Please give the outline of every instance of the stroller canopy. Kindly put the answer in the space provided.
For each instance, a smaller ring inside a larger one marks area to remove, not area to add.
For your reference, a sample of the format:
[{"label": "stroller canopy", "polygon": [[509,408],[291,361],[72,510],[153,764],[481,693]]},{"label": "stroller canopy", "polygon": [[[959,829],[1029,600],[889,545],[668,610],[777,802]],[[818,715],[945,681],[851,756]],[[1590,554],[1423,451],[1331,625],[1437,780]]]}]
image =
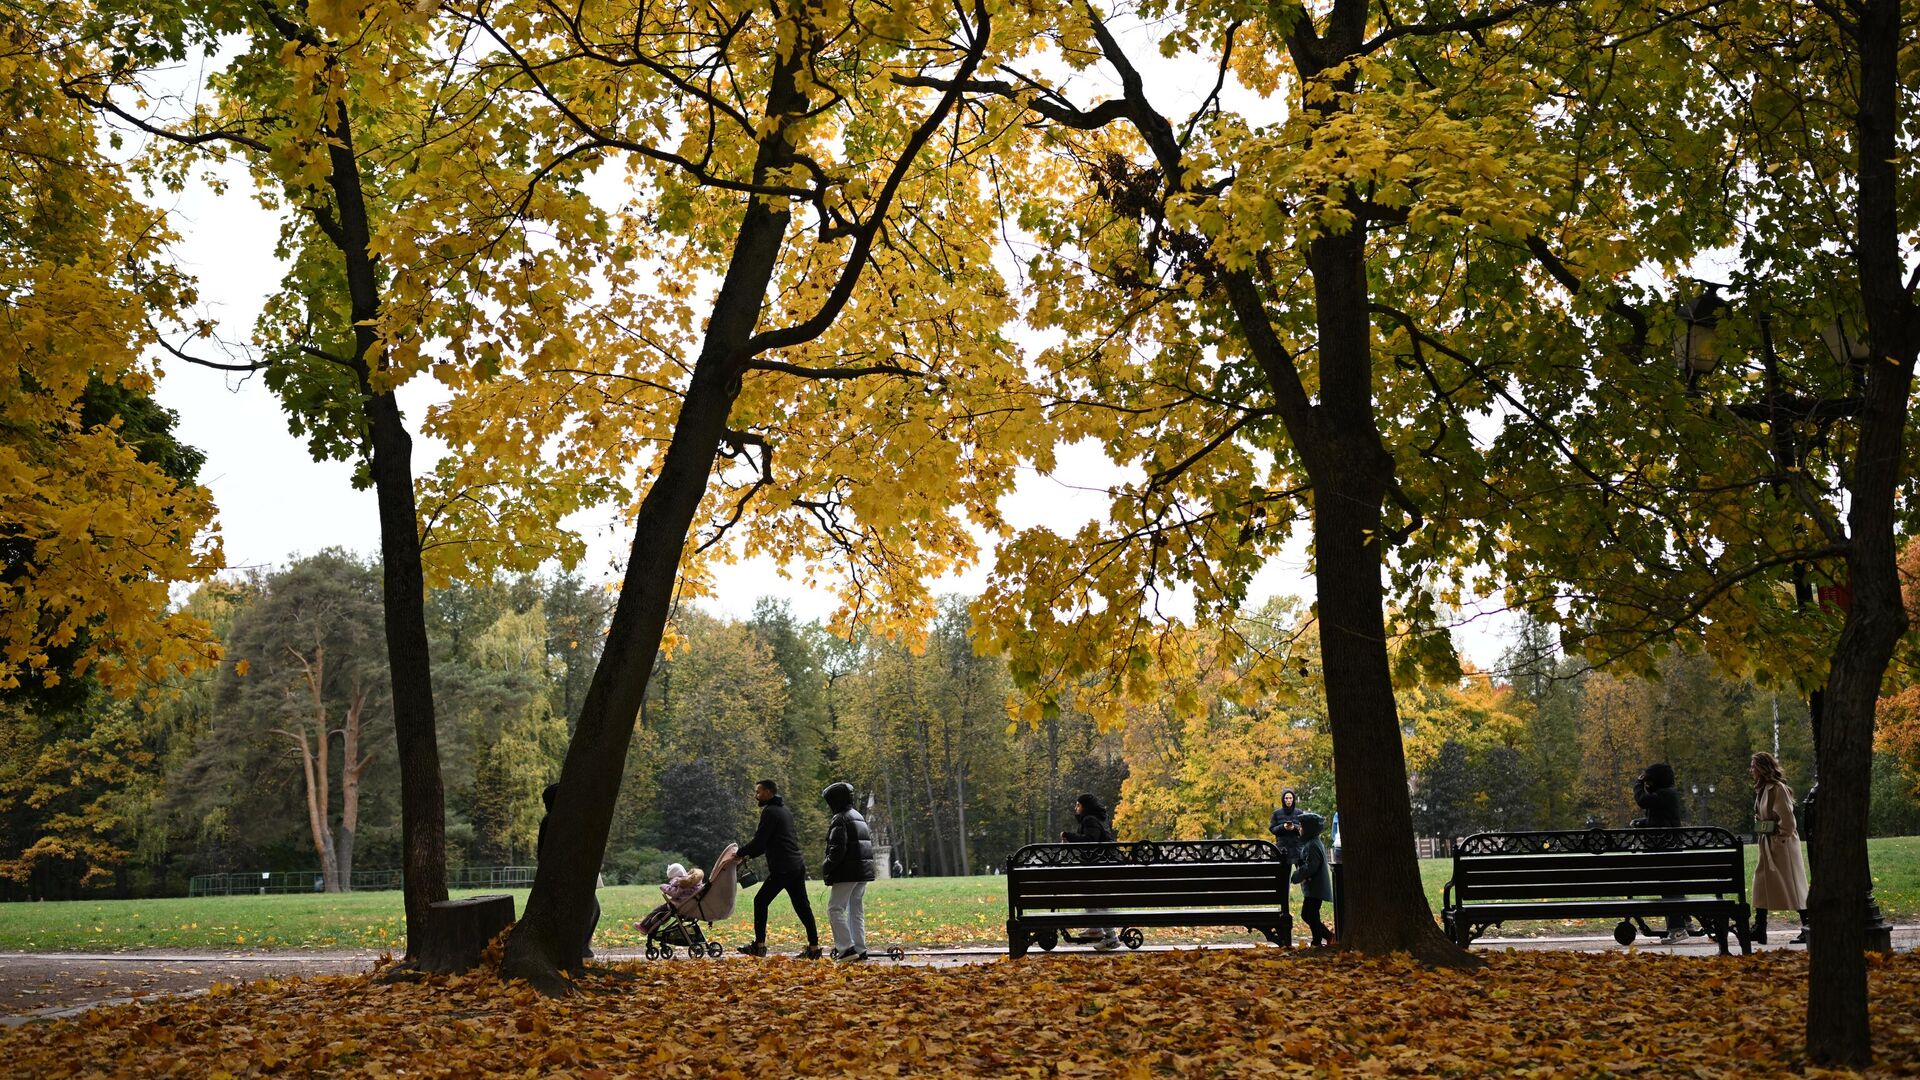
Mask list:
[{"label": "stroller canopy", "polygon": [[716,860],[702,888],[690,898],[672,905],[675,911],[683,917],[708,922],[720,921],[731,917],[739,893],[738,874],[742,860],[737,856],[737,845],[729,844]]}]

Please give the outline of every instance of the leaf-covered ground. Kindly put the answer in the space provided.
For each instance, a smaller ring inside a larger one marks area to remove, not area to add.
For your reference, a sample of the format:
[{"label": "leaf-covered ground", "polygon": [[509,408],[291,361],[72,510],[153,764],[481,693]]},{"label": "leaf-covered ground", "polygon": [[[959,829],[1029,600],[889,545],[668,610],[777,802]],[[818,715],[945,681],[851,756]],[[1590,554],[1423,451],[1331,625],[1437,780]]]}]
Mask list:
[{"label": "leaf-covered ground", "polygon": [[[702,1077],[960,1075],[993,1076],[1527,1075],[1764,1076],[1798,1071],[1806,956],[1782,951],[1746,958],[1679,958],[1648,954],[1508,953],[1473,972],[1424,970],[1407,961],[1248,950],[1053,957],[944,968],[781,960],[638,965],[583,981],[584,994],[552,1001],[487,973],[424,984],[382,985],[365,976],[256,983],[194,999],[113,1008],[0,1034],[0,1057],[13,1075]],[[1871,975],[1880,1074],[1920,1071],[1920,956],[1874,958]]]}]

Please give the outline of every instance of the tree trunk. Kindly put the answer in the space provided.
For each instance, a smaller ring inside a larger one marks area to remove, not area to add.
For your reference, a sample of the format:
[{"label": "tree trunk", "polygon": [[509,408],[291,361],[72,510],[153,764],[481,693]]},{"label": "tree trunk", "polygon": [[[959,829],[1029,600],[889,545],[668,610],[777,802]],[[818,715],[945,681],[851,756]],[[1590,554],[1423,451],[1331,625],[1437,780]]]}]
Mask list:
[{"label": "tree trunk", "polygon": [[[1439,932],[1418,875],[1404,757],[1384,630],[1382,506],[1394,482],[1394,462],[1382,442],[1372,396],[1374,374],[1366,259],[1367,209],[1351,194],[1328,191],[1355,213],[1348,231],[1311,240],[1307,258],[1318,326],[1319,402],[1313,401],[1293,355],[1272,327],[1260,286],[1248,270],[1215,269],[1211,276],[1233,313],[1249,355],[1263,373],[1272,402],[1305,466],[1315,496],[1314,549],[1324,671],[1345,845],[1343,944],[1371,954],[1405,950],[1428,962],[1454,964],[1475,962]],[[1313,79],[1338,68],[1363,50],[1371,6],[1368,0],[1334,0],[1321,29],[1313,15],[1300,16],[1286,33],[1286,47],[1302,78]],[[1183,191],[1190,165],[1172,126],[1146,98],[1143,78],[1097,18],[1093,29],[1106,56],[1122,74],[1126,116],[1153,152],[1172,193]],[[1349,71],[1333,79],[1334,94],[1307,102],[1309,124],[1330,123],[1349,107],[1342,94],[1353,89],[1357,77]]]},{"label": "tree trunk", "polygon": [[[676,590],[680,560],[740,387],[746,345],[755,329],[791,216],[784,201],[750,197],[726,274],[660,472],[643,500],[619,599],[562,768],[546,843],[524,913],[509,938],[502,973],[528,980],[544,993],[566,993],[572,988],[561,973],[581,970],[581,949],[631,738]],[[785,119],[806,107],[793,85],[794,61],[783,62],[769,90],[768,115]],[[783,124],[760,141],[755,176],[786,165],[791,156]]]},{"label": "tree trunk", "polygon": [[315,210],[342,253],[354,327],[354,366],[359,382],[370,447],[370,473],[375,487],[381,538],[384,628],[400,776],[403,882],[408,948],[403,964],[415,960],[415,943],[425,938],[432,904],[446,899],[444,792],[439,760],[425,610],[425,588],[411,460],[411,440],[392,390],[374,390],[370,358],[379,339],[380,294],[378,265],[371,248],[371,228],[344,98],[337,106],[329,144],[335,219],[325,220],[325,210]]},{"label": "tree trunk", "polygon": [[341,891],[352,891],[353,855],[358,816],[361,775],[373,756],[361,757],[359,752],[361,721],[368,694],[357,677],[342,728],[343,741],[341,787],[342,814],[336,837],[336,855]]},{"label": "tree trunk", "polygon": [[1309,471],[1314,493],[1313,543],[1323,674],[1334,749],[1337,802],[1342,818],[1343,861],[1342,946],[1375,956],[1404,950],[1429,963],[1466,964],[1469,955],[1442,934],[1433,917],[1418,871],[1404,751],[1388,653],[1384,613],[1382,507],[1393,479],[1393,459],[1381,443],[1372,396],[1373,364],[1364,229],[1356,227],[1347,234],[1314,239],[1307,260],[1313,279],[1321,358],[1321,402],[1310,422],[1288,427]]},{"label": "tree trunk", "polygon": [[[1863,498],[1869,472],[1884,474],[1889,481],[1897,473],[1901,423],[1896,420],[1874,435],[1872,418],[1863,426],[1862,455],[1850,518],[1854,540],[1848,564],[1854,598],[1832,657],[1818,742],[1820,788],[1810,841],[1817,856],[1809,899],[1810,953],[1807,1046],[1810,1061],[1829,1066],[1863,1069],[1872,1063],[1865,960],[1867,899],[1871,881],[1867,844],[1874,711],[1886,669],[1907,621],[1900,597],[1894,550],[1891,483],[1881,484],[1885,499]],[[1891,444],[1896,456],[1872,468],[1866,459],[1876,444]],[[1891,368],[1882,381],[1900,384],[1903,398],[1907,381]]]},{"label": "tree trunk", "polygon": [[317,762],[315,749],[309,742],[305,729],[276,731],[294,742],[299,751],[303,768],[304,792],[311,839],[315,846],[324,892],[338,892],[334,843],[328,824],[329,813],[324,782],[326,766],[325,751],[327,740],[323,724]]},{"label": "tree trunk", "polygon": [[1810,955],[1806,1053],[1813,1064],[1863,1069],[1873,1060],[1864,959],[1866,899],[1871,880],[1866,848],[1874,711],[1891,653],[1908,624],[1899,589],[1895,549],[1896,493],[1903,477],[1904,439],[1916,352],[1920,347],[1920,311],[1903,279],[1897,162],[1901,124],[1899,58],[1902,39],[1900,0],[1867,0],[1856,8],[1859,72],[1857,152],[1856,247],[1862,296],[1871,346],[1849,511],[1850,543],[1847,565],[1854,597],[1831,661],[1817,747],[1822,786],[1810,840],[1817,852],[1810,901]]}]

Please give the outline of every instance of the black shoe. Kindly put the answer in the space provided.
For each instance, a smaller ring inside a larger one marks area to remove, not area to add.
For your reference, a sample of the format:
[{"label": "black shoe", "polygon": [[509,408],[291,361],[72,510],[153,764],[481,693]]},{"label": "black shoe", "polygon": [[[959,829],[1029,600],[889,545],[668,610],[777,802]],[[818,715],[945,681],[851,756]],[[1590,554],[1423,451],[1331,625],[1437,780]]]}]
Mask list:
[{"label": "black shoe", "polygon": [[756,957],[765,957],[767,954],[767,948],[763,943],[757,942],[742,945],[737,948],[739,952],[746,955]]},{"label": "black shoe", "polygon": [[803,959],[821,959],[825,955],[819,946],[817,944],[804,947],[798,955]]},{"label": "black shoe", "polygon": [[1802,927],[1797,935],[1787,943],[1803,945],[1808,943],[1808,928]]},{"label": "black shoe", "polygon": [[1750,932],[1750,941],[1755,944],[1768,944],[1767,930],[1765,925],[1757,925]]}]

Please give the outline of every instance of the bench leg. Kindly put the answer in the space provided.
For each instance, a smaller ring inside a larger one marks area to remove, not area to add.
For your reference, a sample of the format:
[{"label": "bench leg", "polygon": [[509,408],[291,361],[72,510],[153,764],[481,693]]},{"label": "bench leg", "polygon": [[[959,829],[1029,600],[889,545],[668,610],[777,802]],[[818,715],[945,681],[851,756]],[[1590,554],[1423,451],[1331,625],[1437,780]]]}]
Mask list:
[{"label": "bench leg", "polygon": [[1007,927],[1010,958],[1015,959],[1023,957],[1028,950],[1031,940],[1031,935],[1013,920],[1008,920]]}]

